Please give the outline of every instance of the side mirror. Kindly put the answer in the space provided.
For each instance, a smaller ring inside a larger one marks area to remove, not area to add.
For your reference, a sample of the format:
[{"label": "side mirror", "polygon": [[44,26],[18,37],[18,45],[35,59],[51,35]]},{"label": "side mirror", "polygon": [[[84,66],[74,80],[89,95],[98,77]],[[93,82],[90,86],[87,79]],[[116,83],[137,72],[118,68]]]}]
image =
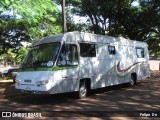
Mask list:
[{"label": "side mirror", "polygon": [[47,63],[47,67],[49,67],[53,66],[53,62],[52,61],[48,61]]},{"label": "side mirror", "polygon": [[74,61],[73,60],[72,65],[77,66],[79,64],[78,61]]}]

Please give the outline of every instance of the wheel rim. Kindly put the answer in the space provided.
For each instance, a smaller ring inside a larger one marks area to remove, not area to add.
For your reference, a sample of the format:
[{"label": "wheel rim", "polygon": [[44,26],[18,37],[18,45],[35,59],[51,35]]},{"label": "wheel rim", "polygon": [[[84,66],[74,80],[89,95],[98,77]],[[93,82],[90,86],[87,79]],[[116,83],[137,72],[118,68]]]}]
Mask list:
[{"label": "wheel rim", "polygon": [[87,90],[86,90],[85,86],[81,86],[80,91],[80,95],[82,98],[86,96],[86,94]]},{"label": "wheel rim", "polygon": [[135,78],[131,77],[131,80],[130,83],[132,87],[134,84],[134,79]]},{"label": "wheel rim", "polygon": [[130,82],[133,87],[134,84],[134,80],[130,80],[132,81]]}]

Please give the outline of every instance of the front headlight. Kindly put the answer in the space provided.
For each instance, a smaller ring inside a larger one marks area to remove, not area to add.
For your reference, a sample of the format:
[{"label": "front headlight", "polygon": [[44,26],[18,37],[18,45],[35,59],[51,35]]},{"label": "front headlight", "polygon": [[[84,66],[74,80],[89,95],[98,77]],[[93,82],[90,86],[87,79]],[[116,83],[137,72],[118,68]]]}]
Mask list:
[{"label": "front headlight", "polygon": [[19,86],[21,81],[19,80],[15,80],[15,84]]},{"label": "front headlight", "polygon": [[15,83],[19,84],[20,82],[20,80],[15,80]]},{"label": "front headlight", "polygon": [[37,81],[36,84],[39,85],[45,85],[50,81],[46,80],[43,80],[45,81]]}]

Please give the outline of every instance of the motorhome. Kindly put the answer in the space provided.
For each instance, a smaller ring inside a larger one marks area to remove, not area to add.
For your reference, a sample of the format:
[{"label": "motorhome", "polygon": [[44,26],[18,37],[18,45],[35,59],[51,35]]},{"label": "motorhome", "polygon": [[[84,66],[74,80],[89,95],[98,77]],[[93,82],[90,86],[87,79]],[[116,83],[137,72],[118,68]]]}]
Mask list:
[{"label": "motorhome", "polygon": [[49,36],[37,41],[32,45],[28,54],[22,64],[17,74],[16,79],[15,87],[23,92],[38,94],[53,94],[71,92],[77,91],[77,95],[79,98],[83,98],[87,96],[89,90],[120,84],[127,83],[131,86],[135,84],[137,80],[141,80],[150,77],[149,63],[148,46],[145,42],[139,42],[139,41],[113,37],[81,32],[69,32],[57,35]]}]

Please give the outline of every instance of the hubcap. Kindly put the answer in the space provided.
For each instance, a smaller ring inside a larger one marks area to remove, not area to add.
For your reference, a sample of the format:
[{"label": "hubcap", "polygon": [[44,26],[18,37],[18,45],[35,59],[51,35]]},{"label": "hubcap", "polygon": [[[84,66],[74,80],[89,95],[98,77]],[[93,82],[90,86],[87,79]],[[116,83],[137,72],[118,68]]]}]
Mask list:
[{"label": "hubcap", "polygon": [[135,84],[134,83],[132,79],[131,81],[131,85]]},{"label": "hubcap", "polygon": [[86,89],[83,85],[80,89],[80,93],[83,98],[86,94]]},{"label": "hubcap", "polygon": [[130,84],[133,86],[134,85],[134,81],[132,77],[131,80]]}]

